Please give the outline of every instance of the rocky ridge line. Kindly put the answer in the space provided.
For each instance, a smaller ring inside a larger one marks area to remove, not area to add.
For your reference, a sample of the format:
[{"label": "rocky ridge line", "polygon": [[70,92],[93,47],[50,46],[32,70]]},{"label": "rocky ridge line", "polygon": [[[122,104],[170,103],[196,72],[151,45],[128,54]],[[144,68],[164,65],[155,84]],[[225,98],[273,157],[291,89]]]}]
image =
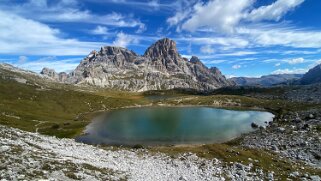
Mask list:
[{"label": "rocky ridge line", "polygon": [[161,90],[178,89],[191,89],[199,91],[208,91],[227,86],[234,86],[233,82],[226,79],[224,75],[215,67],[211,68],[206,67],[198,58],[194,56],[189,60],[183,57],[178,53],[175,42],[167,38],[163,38],[155,43],[148,48],[143,56],[139,55],[132,51],[125,48],[108,46],[103,47],[98,51],[92,51],[88,56],[83,59],[74,71],[69,74],[63,73],[56,73],[53,69],[44,68],[41,73],[59,82],[74,84],[86,84],[113,89],[133,91]]}]

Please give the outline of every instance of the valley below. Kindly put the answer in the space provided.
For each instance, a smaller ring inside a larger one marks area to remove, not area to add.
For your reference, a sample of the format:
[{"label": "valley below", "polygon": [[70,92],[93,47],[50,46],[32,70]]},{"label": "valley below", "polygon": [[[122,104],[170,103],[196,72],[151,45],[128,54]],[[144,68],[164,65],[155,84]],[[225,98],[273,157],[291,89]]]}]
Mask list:
[{"label": "valley below", "polygon": [[[206,94],[179,90],[150,91],[139,93],[128,92],[83,85],[75,85],[59,83],[45,76],[15,68],[9,65],[2,64],[0,74],[0,135],[1,139],[0,154],[0,178],[10,180],[50,179],[55,180],[184,180],[282,180],[287,179],[298,180],[320,180],[321,170],[321,115],[320,111],[321,105],[313,96],[317,97],[319,84],[296,87],[286,86],[267,88],[222,88]],[[82,134],[85,128],[95,117],[103,112],[128,108],[151,107],[172,107],[200,106],[239,110],[262,110],[274,113],[275,119],[265,128],[257,128],[254,132],[248,133],[225,143],[163,146],[145,146],[141,145],[125,146],[89,145],[75,142],[73,138]],[[305,93],[298,97],[291,96],[301,91]]]}]

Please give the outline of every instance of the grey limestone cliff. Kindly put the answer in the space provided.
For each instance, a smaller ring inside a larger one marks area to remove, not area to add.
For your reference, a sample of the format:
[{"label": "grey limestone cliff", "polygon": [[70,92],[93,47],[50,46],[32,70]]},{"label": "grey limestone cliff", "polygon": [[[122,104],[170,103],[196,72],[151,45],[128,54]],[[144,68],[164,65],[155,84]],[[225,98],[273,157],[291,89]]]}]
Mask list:
[{"label": "grey limestone cliff", "polygon": [[126,48],[109,46],[103,47],[98,51],[92,51],[88,56],[83,59],[74,71],[69,74],[62,73],[58,74],[52,70],[48,69],[44,69],[41,73],[61,82],[76,84],[86,84],[109,88],[113,89],[133,91],[161,90],[176,89],[194,89],[200,91],[207,91],[226,86],[232,86],[233,82],[226,79],[217,68],[207,68],[198,58],[194,56],[189,60],[183,57],[178,53],[175,42],[167,38],[164,38],[151,45],[142,56]]}]

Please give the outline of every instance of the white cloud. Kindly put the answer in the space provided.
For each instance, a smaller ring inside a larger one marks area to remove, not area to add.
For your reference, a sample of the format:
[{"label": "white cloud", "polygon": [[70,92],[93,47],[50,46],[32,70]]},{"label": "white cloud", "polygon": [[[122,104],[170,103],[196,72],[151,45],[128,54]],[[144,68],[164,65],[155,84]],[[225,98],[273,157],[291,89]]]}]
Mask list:
[{"label": "white cloud", "polygon": [[201,52],[207,54],[211,54],[215,52],[215,50],[210,46],[212,45],[204,45],[206,46],[202,46],[200,49]]},{"label": "white cloud", "polygon": [[278,45],[297,48],[321,48],[321,32],[319,31],[306,30],[302,29],[297,29],[292,27],[288,27],[280,25],[267,25],[261,24],[254,26],[249,26],[246,28],[238,28],[237,31],[241,36],[246,36],[248,40],[254,45],[259,46],[274,46]]},{"label": "white cloud", "polygon": [[202,27],[211,27],[217,31],[224,32],[228,32],[230,33],[234,31],[234,27],[238,24],[243,17],[246,9],[253,3],[253,0],[237,0],[239,1],[231,0],[213,0],[205,4],[201,3],[197,3],[194,7],[194,11],[191,17],[185,21],[182,25],[182,29],[190,31],[194,31]]},{"label": "white cloud", "polygon": [[28,57],[24,56],[19,56],[18,60],[18,64],[21,64],[27,61],[28,59]]},{"label": "white cloud", "polygon": [[27,61],[23,63],[18,63],[13,65],[16,66],[20,68],[30,70],[38,73],[45,67],[55,69],[55,71],[60,72],[68,72],[75,69],[79,64],[82,58],[78,58],[62,59],[57,59],[59,58],[52,56],[48,56],[50,57],[44,57],[37,60],[31,61]]},{"label": "white cloud", "polygon": [[95,2],[102,3],[110,3],[121,4],[125,6],[131,6],[134,8],[138,9],[142,9],[145,11],[160,10],[161,8],[165,10],[172,9],[175,2],[173,3],[163,3],[163,4],[158,0],[143,0],[145,1],[137,0],[110,0],[108,1],[94,0]]},{"label": "white cloud", "polygon": [[160,7],[159,1],[157,0],[152,0],[147,3],[148,5],[149,6],[156,10],[158,10]]},{"label": "white cloud", "polygon": [[270,73],[273,74],[303,74],[307,72],[308,70],[309,69],[296,68],[294,69],[279,69],[272,72]]},{"label": "white cloud", "polygon": [[101,15],[95,14],[88,10],[80,8],[80,5],[78,5],[78,1],[70,0],[60,0],[55,3],[52,3],[46,0],[32,0],[19,5],[5,4],[0,4],[0,8],[12,13],[31,19],[42,22],[74,22],[96,24],[105,25],[119,27],[137,27],[139,31],[144,31],[146,28],[145,24],[139,20],[135,19],[130,15],[123,15],[118,13],[112,12],[108,14]]},{"label": "white cloud", "polygon": [[312,63],[307,67],[310,69],[320,64],[321,64],[321,59],[317,60],[313,60],[311,61]]},{"label": "white cloud", "polygon": [[286,62],[292,65],[295,64],[299,64],[304,62],[304,58],[297,58],[293,59],[285,60]]},{"label": "white cloud", "polygon": [[116,38],[114,42],[113,41],[113,45],[121,47],[126,47],[130,44],[135,43],[137,44],[139,41],[136,37],[129,35],[126,34],[122,32],[118,33]]},{"label": "white cloud", "polygon": [[108,28],[107,28],[103,26],[98,25],[96,28],[91,31],[92,34],[101,35],[109,34],[108,33]]},{"label": "white cloud", "polygon": [[85,42],[74,39],[67,39],[61,38],[61,32],[57,29],[52,28],[46,25],[36,21],[28,19],[6,12],[0,10],[0,15],[1,19],[0,24],[0,53],[6,54],[10,54],[39,55],[87,55],[91,51],[100,47],[105,43],[99,42]]},{"label": "white cloud", "polygon": [[242,38],[236,37],[227,37],[221,36],[223,37],[179,37],[175,39],[178,41],[192,42],[193,44],[204,45],[217,45],[221,46],[225,49],[239,48],[243,48],[249,45],[249,42],[246,40]]},{"label": "white cloud", "polygon": [[224,76],[228,79],[233,78],[238,76],[235,75],[226,75]]},{"label": "white cloud", "polygon": [[251,21],[255,21],[256,22],[264,20],[272,20],[279,21],[281,18],[283,16],[289,11],[293,9],[305,1],[306,0],[278,0],[273,3],[267,6],[262,6],[258,8],[253,10],[247,15],[247,19]]},{"label": "white cloud", "polygon": [[206,61],[206,64],[217,64],[222,63],[227,61],[225,60],[212,60],[210,61]]},{"label": "white cloud", "polygon": [[280,63],[276,63],[275,66],[276,67],[280,66],[282,64]]},{"label": "white cloud", "polygon": [[[180,1],[175,1],[174,4],[170,5],[176,8],[176,10],[175,14],[167,19],[167,23],[171,26],[173,26],[177,25],[187,18],[188,18],[191,13],[192,13],[194,5],[199,1],[197,0],[178,0]],[[180,27],[177,27],[177,30],[180,31]]]},{"label": "white cloud", "polygon": [[241,65],[233,65],[232,68],[235,69],[240,69],[241,67]]},{"label": "white cloud", "polygon": [[257,52],[249,51],[234,51],[236,52],[221,54],[217,54],[220,56],[240,56],[253,55],[257,54]]},{"label": "white cloud", "polygon": [[193,8],[186,7],[184,10],[177,11],[175,15],[167,19],[167,23],[171,26],[176,25],[178,30],[182,29],[193,32],[200,29],[205,28],[209,28],[213,31],[221,33],[235,33],[235,29],[240,25],[246,25],[252,22],[260,22],[266,20],[270,20],[277,21],[287,13],[292,10],[296,7],[304,2],[306,0],[278,0],[273,3],[269,5],[255,8],[254,7],[255,0],[213,0],[206,3],[200,1],[193,6]]}]

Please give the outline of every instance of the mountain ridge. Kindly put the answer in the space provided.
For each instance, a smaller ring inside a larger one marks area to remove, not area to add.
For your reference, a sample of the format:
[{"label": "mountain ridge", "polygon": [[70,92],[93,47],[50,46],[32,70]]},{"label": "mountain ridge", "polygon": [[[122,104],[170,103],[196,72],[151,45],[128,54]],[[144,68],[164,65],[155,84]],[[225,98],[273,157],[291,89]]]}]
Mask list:
[{"label": "mountain ridge", "polygon": [[265,75],[260,77],[234,77],[229,79],[233,81],[239,86],[258,86],[269,87],[274,85],[286,83],[286,84],[291,83],[300,79],[301,77],[302,79],[303,74],[273,74],[269,75]]},{"label": "mountain ridge", "polygon": [[68,74],[64,73],[56,73],[53,69],[44,68],[41,72],[42,75],[46,75],[54,80],[65,83],[76,84],[87,84],[102,87],[132,91],[164,90],[175,89],[194,89],[198,91],[208,91],[227,86],[234,86],[233,82],[226,79],[224,75],[216,68],[207,68],[198,58],[194,56],[189,60],[181,56],[178,52],[175,41],[166,38],[156,41],[156,42],[146,49],[144,55],[138,55],[133,51],[120,47],[107,46],[101,47],[100,51],[93,51],[81,61],[74,71]]}]

